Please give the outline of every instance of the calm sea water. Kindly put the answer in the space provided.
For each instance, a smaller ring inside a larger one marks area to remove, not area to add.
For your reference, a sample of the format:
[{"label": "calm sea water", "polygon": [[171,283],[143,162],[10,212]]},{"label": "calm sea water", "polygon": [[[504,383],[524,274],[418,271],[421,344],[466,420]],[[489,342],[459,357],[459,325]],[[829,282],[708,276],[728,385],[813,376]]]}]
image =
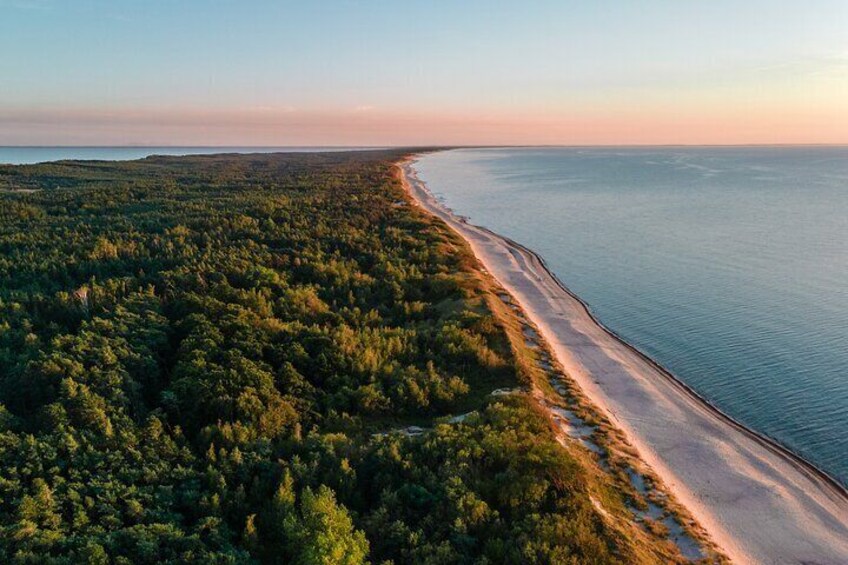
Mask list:
[{"label": "calm sea water", "polygon": [[736,147],[730,148],[562,148],[458,150],[425,155],[417,165],[421,178],[454,210],[541,253],[564,283],[585,300],[600,319],[732,416],[782,442],[848,484],[848,147]]},{"label": "calm sea water", "polygon": [[143,158],[152,155],[196,155],[226,153],[255,153],[332,151],[371,149],[367,147],[167,147],[20,147],[0,146],[0,164],[31,164],[43,162],[69,159],[82,160],[131,160]]}]

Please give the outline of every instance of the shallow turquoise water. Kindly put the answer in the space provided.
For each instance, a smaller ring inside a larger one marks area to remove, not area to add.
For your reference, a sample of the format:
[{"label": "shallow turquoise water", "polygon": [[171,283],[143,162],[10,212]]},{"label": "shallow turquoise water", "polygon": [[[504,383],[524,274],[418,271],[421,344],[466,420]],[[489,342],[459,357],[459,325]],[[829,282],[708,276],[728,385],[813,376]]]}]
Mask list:
[{"label": "shallow turquoise water", "polygon": [[798,147],[658,148],[564,148],[464,149],[426,155],[417,166],[421,178],[456,211],[539,252],[566,285],[582,297],[605,324],[642,349],[732,416],[792,448],[846,483],[848,479],[848,147]]}]

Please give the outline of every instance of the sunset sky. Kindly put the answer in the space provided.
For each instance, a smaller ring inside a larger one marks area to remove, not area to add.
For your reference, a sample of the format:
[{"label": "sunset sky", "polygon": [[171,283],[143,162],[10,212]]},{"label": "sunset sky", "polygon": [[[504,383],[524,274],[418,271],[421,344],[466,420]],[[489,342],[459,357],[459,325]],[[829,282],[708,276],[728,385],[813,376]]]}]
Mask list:
[{"label": "sunset sky", "polygon": [[485,1],[367,1],[309,2],[158,0],[0,0],[0,145],[372,145],[467,144],[848,143],[848,1],[683,1],[507,2]]}]

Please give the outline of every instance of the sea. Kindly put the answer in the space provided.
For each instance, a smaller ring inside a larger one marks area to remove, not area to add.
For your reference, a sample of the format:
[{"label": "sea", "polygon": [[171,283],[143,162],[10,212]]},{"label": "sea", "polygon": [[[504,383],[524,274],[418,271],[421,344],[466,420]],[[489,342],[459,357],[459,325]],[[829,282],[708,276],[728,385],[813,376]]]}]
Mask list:
[{"label": "sea", "polygon": [[737,147],[566,147],[461,149],[432,153],[422,156],[415,167],[432,192],[457,213],[521,243],[539,253],[565,285],[583,299],[603,323],[654,359],[730,416],[786,446],[848,485],[848,146],[741,146]]}]

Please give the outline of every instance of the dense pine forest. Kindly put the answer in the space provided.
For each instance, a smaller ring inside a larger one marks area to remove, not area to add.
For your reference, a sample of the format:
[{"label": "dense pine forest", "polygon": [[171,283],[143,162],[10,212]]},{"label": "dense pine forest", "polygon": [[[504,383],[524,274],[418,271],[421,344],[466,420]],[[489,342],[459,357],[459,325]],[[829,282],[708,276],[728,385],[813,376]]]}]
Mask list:
[{"label": "dense pine forest", "polygon": [[529,394],[490,395],[497,388],[530,387],[532,379],[505,314],[492,307],[495,291],[461,240],[410,204],[392,168],[401,151],[159,157],[126,163],[68,162],[0,168],[0,563],[242,563],[351,564],[366,563],[649,563],[668,550],[646,533],[615,526],[588,495],[600,479],[556,441],[549,419]]}]

